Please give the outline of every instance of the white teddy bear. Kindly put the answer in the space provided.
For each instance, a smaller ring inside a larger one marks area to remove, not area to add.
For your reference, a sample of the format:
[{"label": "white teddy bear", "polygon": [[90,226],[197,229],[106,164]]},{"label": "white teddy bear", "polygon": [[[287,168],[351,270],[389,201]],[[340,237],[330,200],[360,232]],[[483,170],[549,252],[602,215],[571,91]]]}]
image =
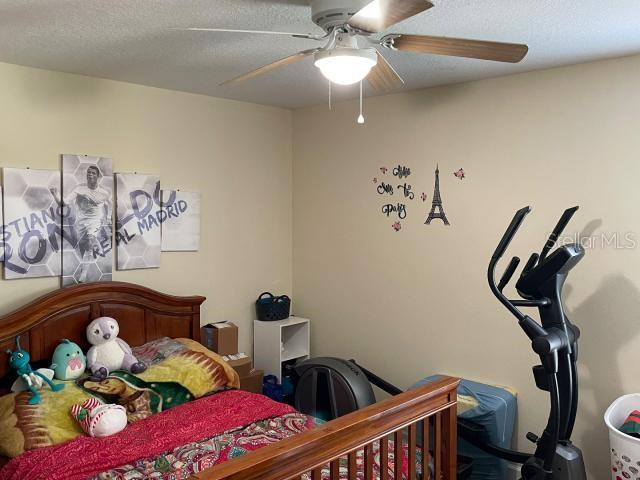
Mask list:
[{"label": "white teddy bear", "polygon": [[127,370],[134,374],[143,372],[146,368],[146,365],[138,360],[132,353],[130,346],[123,340],[118,338],[119,330],[118,322],[114,319],[110,317],[99,317],[94,320],[87,326],[86,333],[87,339],[92,346],[87,353],[87,365],[94,378],[103,379],[107,377],[111,371],[122,369]]}]

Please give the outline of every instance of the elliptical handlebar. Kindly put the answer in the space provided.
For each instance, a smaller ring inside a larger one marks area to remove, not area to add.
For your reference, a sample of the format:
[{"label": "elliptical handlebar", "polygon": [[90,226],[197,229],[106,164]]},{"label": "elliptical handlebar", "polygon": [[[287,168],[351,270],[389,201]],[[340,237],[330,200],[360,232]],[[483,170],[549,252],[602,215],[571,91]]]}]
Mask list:
[{"label": "elliptical handlebar", "polygon": [[494,259],[498,259],[502,257],[508,246],[515,235],[515,234],[520,227],[526,216],[531,210],[530,206],[526,206],[517,211],[499,243],[491,258]]},{"label": "elliptical handlebar", "polygon": [[524,267],[522,272],[520,276],[525,275],[535,266],[539,259],[539,254],[535,253],[532,253]]},{"label": "elliptical handlebar", "polygon": [[512,277],[520,262],[520,258],[514,255],[511,260],[501,278],[498,284],[497,289],[501,292],[508,283]]},{"label": "elliptical handlebar", "polygon": [[488,279],[491,290],[501,303],[517,318],[522,322],[526,316],[511,302],[507,298],[501,291],[511,278],[520,261],[518,257],[513,258],[504,273],[500,281],[500,286],[496,285],[495,278],[495,268],[497,263],[504,253],[523,222],[526,216],[531,210],[530,206],[526,206],[517,211],[499,243],[490,260],[488,270]]},{"label": "elliptical handlebar", "polygon": [[559,220],[554,229],[548,238],[539,256],[539,261],[542,262],[546,257],[549,252],[554,246],[558,238],[564,230],[566,226],[569,222],[575,213],[580,207],[577,206],[566,209]]}]

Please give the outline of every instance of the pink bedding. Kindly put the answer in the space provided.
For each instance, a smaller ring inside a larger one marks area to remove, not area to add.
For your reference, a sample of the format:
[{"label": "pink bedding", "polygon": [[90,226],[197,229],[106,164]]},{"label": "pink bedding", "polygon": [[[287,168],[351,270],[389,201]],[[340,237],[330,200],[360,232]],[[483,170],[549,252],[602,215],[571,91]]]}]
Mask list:
[{"label": "pink bedding", "polygon": [[62,444],[29,451],[10,461],[0,472],[0,480],[82,480],[123,465],[133,463],[139,459],[157,456],[186,444],[222,433],[260,420],[294,413],[293,408],[273,401],[263,396],[241,391],[225,391],[176,407],[130,425],[117,435],[100,439],[88,437],[81,437]]}]

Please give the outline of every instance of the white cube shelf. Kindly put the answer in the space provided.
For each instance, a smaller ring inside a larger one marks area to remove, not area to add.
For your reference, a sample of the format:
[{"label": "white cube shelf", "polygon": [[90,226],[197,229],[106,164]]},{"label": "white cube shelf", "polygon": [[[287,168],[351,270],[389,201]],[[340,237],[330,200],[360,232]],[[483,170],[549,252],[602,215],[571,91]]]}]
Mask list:
[{"label": "white cube shelf", "polygon": [[303,318],[292,316],[284,320],[278,321],[254,321],[254,364],[256,368],[264,370],[265,375],[275,375],[281,383],[283,374],[283,363],[293,360],[310,358],[310,320]]}]

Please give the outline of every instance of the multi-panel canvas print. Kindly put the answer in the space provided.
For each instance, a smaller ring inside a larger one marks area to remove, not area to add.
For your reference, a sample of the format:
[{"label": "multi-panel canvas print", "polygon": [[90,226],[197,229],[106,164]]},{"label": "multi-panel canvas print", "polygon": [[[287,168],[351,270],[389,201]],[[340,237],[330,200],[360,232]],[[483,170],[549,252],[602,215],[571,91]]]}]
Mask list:
[{"label": "multi-panel canvas print", "polygon": [[[117,247],[116,264],[118,270],[156,268],[160,266],[162,251],[198,251],[200,247],[200,220],[201,193],[176,190],[161,190],[159,175],[131,173],[113,173],[113,161],[109,158],[96,156],[64,154],[62,158],[62,170],[43,170],[24,168],[2,168],[3,184],[0,188],[0,261],[5,280],[35,277],[61,277],[61,286],[112,280],[114,240]],[[114,228],[114,207],[117,219]]]},{"label": "multi-panel canvas print", "polygon": [[111,280],[112,272],[112,256],[113,244],[112,240],[113,190],[114,190],[112,160],[108,158],[82,155],[72,155],[64,154],[62,161],[62,199],[65,210],[63,221],[62,286],[82,283]]},{"label": "multi-panel canvas print", "polygon": [[117,220],[116,225],[117,265],[118,270],[124,270],[160,267],[161,245],[161,223],[165,214],[161,211],[160,184],[160,176],[122,173],[116,173]]},{"label": "multi-panel canvas print", "polygon": [[162,224],[162,251],[198,251],[200,246],[200,193],[175,190],[162,190],[162,201],[164,216],[164,220]]},{"label": "multi-panel canvas print", "polygon": [[6,168],[3,170],[4,196],[4,227],[3,232],[4,254],[4,278],[9,279],[60,276],[61,246],[60,216],[62,211],[59,201],[60,171]]}]

